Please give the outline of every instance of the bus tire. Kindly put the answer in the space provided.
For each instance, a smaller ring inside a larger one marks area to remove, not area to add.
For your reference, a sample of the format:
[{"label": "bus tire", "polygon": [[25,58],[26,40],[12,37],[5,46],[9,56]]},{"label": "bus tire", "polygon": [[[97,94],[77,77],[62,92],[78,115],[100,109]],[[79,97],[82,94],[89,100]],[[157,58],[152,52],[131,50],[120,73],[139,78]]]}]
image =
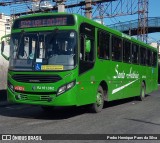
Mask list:
[{"label": "bus tire", "polygon": [[146,87],[143,81],[141,85],[140,95],[138,99],[140,100],[138,101],[143,101],[145,99],[146,93]]},{"label": "bus tire", "polygon": [[104,104],[104,92],[102,87],[100,86],[99,85],[97,92],[96,98],[96,102],[90,105],[92,106],[90,106],[91,112],[96,113],[101,112],[103,108]]},{"label": "bus tire", "polygon": [[49,112],[53,111],[54,107],[52,106],[42,106],[40,107],[44,110],[43,111]]}]

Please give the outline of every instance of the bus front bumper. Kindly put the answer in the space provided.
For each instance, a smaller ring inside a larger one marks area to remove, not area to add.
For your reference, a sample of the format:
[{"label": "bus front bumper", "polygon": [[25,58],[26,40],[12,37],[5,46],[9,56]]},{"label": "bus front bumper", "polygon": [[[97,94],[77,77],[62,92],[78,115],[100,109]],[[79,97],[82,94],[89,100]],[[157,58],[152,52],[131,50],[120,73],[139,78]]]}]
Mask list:
[{"label": "bus front bumper", "polygon": [[68,91],[62,94],[57,96],[56,94],[45,95],[29,94],[18,93],[13,91],[9,88],[7,90],[7,98],[9,102],[16,103],[29,104],[38,105],[55,106],[75,106],[77,105],[76,94],[76,86],[74,87]]}]

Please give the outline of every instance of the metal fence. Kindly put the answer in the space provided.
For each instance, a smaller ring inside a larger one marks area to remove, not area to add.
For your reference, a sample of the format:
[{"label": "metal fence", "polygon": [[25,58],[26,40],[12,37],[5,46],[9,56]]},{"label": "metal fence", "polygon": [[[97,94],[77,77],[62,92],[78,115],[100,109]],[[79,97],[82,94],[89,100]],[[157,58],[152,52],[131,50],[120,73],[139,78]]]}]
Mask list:
[{"label": "metal fence", "polygon": [[[109,27],[123,32],[124,31],[128,31],[132,29],[137,29],[138,25],[138,20],[134,20],[132,21],[122,22],[110,25],[107,26]],[[152,17],[148,18],[148,27],[154,27],[152,28],[156,27],[160,27],[160,17]]]}]

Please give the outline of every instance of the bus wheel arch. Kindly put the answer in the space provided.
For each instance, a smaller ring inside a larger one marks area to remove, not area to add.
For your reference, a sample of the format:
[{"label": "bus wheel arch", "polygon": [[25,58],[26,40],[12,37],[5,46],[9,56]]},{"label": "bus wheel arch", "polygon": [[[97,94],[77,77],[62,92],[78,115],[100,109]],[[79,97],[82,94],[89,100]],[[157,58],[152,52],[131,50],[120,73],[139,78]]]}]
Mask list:
[{"label": "bus wheel arch", "polygon": [[104,81],[100,81],[102,82],[99,84],[102,88],[104,93],[104,100],[107,101],[108,101],[108,83],[107,85],[106,81],[102,80]]},{"label": "bus wheel arch", "polygon": [[89,106],[90,111],[94,113],[102,112],[100,111],[103,109],[104,103],[104,92],[102,87],[101,86],[100,84],[99,86],[96,93],[96,99],[95,103],[93,103],[90,105]]}]

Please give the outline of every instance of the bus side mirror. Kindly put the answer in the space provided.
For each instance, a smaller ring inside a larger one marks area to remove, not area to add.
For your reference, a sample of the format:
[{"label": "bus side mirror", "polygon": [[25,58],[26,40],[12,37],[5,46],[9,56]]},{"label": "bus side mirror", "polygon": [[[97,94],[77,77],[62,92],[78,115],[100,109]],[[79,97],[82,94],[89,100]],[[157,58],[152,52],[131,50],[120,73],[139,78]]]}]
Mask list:
[{"label": "bus side mirror", "polygon": [[4,51],[4,41],[2,41],[1,44],[1,53],[5,52]]},{"label": "bus side mirror", "polygon": [[4,54],[5,42],[3,40],[1,43],[1,55],[7,60],[9,60],[9,56],[8,56]]},{"label": "bus side mirror", "polygon": [[91,47],[91,41],[90,40],[86,40],[85,46],[86,44],[85,49],[86,54],[87,53],[90,53]]}]

